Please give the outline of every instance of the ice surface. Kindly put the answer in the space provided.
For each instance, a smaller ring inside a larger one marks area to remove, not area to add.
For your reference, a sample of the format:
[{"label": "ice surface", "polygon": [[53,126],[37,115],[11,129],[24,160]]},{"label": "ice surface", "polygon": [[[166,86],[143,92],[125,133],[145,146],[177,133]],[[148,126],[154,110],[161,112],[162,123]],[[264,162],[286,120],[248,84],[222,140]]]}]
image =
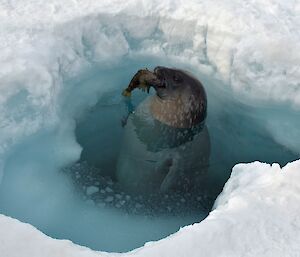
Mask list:
[{"label": "ice surface", "polygon": [[[191,69],[200,78],[213,80],[215,87],[210,89],[217,94],[227,95],[251,107],[252,115],[275,141],[299,157],[300,150],[299,132],[300,86],[299,16],[300,6],[298,1],[283,2],[279,0],[253,1],[183,1],[178,0],[152,1],[111,1],[71,0],[46,2],[41,0],[11,1],[0,0],[0,7],[0,82],[0,178],[1,204],[23,218],[35,211],[25,204],[33,200],[40,213],[53,214],[53,219],[60,217],[59,212],[69,202],[68,212],[73,215],[71,220],[82,222],[81,203],[77,203],[68,180],[59,170],[79,159],[82,149],[75,138],[75,121],[105,94],[122,87],[124,83],[142,62],[145,66],[156,64],[169,65]],[[241,166],[243,171],[235,172],[217,203],[217,208],[204,222],[184,229],[170,238],[160,242],[152,249],[151,244],[139,253],[143,256],[166,255],[171,251],[179,256],[188,252],[190,256],[210,256],[221,255],[239,256],[248,252],[250,256],[298,256],[299,223],[297,206],[299,191],[297,184],[299,172],[299,162],[294,162],[279,172],[279,167],[255,163],[248,166]],[[40,249],[47,250],[52,257],[66,250],[70,256],[80,254],[95,255],[91,252],[50,240],[27,226],[1,216],[1,241],[0,248],[5,257],[21,255],[15,251],[25,244],[27,249],[20,250],[23,256],[32,256]],[[85,220],[106,215],[88,206]],[[94,77],[101,78],[99,84],[89,83]],[[35,221],[46,227],[36,212]],[[44,238],[46,245],[41,241],[37,249],[36,238]],[[116,227],[123,225],[127,222],[120,220]],[[7,181],[14,181],[14,186],[10,187]],[[209,247],[217,237],[214,248]],[[68,222],[65,216],[61,222]],[[79,227],[70,229],[81,231]],[[111,76],[113,70],[117,76]]]}]

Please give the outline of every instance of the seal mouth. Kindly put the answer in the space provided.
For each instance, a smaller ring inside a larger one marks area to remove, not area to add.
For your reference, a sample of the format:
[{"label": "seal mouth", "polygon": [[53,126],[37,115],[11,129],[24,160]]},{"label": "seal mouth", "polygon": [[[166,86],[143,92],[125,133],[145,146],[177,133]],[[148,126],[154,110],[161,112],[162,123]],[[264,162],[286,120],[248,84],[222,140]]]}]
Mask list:
[{"label": "seal mouth", "polygon": [[152,85],[153,87],[156,91],[157,96],[162,99],[165,99],[167,97],[166,90],[168,86],[168,82],[166,80],[161,67],[156,67],[154,70],[153,74],[155,75],[157,79],[156,82],[158,83],[155,83]]},{"label": "seal mouth", "polygon": [[123,95],[128,97],[130,96],[132,91],[137,88],[148,92],[149,94],[150,86],[154,88],[156,92],[156,94],[159,98],[164,99],[168,97],[168,95],[167,91],[169,87],[169,85],[165,71],[164,67],[159,66],[155,68],[153,72],[149,71],[148,69],[144,69],[140,70],[135,74],[127,88],[123,91]]},{"label": "seal mouth", "polygon": [[156,90],[156,94],[159,98],[164,99],[168,98],[167,97],[166,88],[167,88],[167,84],[164,80],[163,82],[156,85],[153,85],[154,89]]}]

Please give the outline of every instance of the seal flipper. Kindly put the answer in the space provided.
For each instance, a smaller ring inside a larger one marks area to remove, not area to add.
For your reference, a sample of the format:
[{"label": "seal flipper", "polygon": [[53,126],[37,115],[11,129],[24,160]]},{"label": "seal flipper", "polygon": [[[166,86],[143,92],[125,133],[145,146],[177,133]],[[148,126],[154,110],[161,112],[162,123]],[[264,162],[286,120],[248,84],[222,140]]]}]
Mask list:
[{"label": "seal flipper", "polygon": [[177,175],[178,173],[178,163],[176,160],[176,158],[169,158],[165,160],[159,168],[158,171],[162,173],[166,174],[160,186],[160,191],[164,193],[165,192],[166,192],[175,184]]}]

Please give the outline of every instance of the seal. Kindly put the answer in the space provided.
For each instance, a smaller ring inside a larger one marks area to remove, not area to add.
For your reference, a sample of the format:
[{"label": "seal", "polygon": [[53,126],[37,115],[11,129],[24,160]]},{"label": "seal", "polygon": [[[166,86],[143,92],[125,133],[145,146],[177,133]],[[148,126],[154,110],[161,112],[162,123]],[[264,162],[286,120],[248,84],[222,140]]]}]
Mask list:
[{"label": "seal", "polygon": [[207,114],[207,97],[203,85],[191,74],[185,71],[159,66],[152,72],[146,69],[137,72],[128,86],[123,92],[123,96],[130,96],[132,91],[137,88],[149,91],[152,86],[157,93],[146,98],[128,118],[117,166],[117,172],[116,176],[120,185],[127,190],[147,193],[155,191],[164,192],[171,190],[188,190],[200,184],[201,174],[206,172],[209,164],[210,146],[209,134],[205,122]]}]

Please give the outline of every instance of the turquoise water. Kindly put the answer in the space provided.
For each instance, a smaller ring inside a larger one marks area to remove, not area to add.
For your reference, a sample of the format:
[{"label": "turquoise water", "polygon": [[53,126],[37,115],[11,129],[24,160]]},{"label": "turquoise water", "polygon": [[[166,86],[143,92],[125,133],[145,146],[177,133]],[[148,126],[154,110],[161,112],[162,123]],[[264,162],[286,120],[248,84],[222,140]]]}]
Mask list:
[{"label": "turquoise water", "polygon": [[[153,67],[157,64],[172,66],[181,65],[145,58],[139,60],[123,62],[119,67],[101,69],[95,68],[80,75],[75,79],[65,81],[65,91],[62,92],[59,104],[63,114],[70,122],[68,128],[46,128],[42,131],[25,139],[10,151],[4,169],[4,174],[0,188],[0,212],[32,224],[49,236],[62,239],[69,239],[76,243],[98,250],[118,252],[128,251],[141,246],[148,241],[160,239],[177,231],[180,227],[200,221],[205,218],[230,175],[231,169],[236,163],[258,161],[271,163],[276,162],[283,165],[292,160],[297,159],[297,155],[290,149],[276,141],[268,128],[269,123],[281,125],[296,120],[298,114],[286,106],[248,105],[233,97],[232,93],[223,89],[223,85],[200,73],[196,73],[205,86],[208,96],[208,115],[206,123],[210,137],[211,149],[208,171],[201,175],[201,181],[196,188],[190,191],[173,191],[165,193],[148,193],[127,191],[118,185],[116,175],[116,166],[124,133],[121,123],[122,118],[127,115],[127,106],[120,93],[139,67]],[[70,145],[77,143],[82,147],[80,159],[67,161],[69,157],[67,153],[60,151],[59,144]],[[147,95],[138,91],[133,94],[133,105],[137,106]],[[72,85],[72,90],[67,89]]]}]

